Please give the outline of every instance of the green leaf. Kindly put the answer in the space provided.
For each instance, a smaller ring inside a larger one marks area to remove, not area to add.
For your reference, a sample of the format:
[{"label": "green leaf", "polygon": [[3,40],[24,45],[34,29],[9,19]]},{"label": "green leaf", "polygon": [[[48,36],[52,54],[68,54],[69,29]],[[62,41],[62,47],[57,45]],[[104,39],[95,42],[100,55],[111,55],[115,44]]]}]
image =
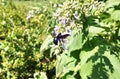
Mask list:
[{"label": "green leaf", "polygon": [[114,57],[116,56],[109,54],[111,53],[106,52],[105,55],[106,57],[107,55],[107,57],[110,61],[114,69],[112,73],[109,71],[108,75],[109,73],[109,79],[119,79],[120,77],[120,61],[116,58],[118,57]]},{"label": "green leaf", "polygon": [[111,18],[117,21],[118,19],[120,22],[120,10],[118,10],[114,11],[111,15]]},{"label": "green leaf", "polygon": [[87,79],[87,75],[88,76],[92,73],[92,69],[93,63],[91,61],[87,63],[88,58],[89,58],[95,54],[98,50],[98,46],[97,46],[92,50],[87,52],[85,51],[81,51],[80,58],[81,59],[80,66],[80,75],[82,78],[83,79]]},{"label": "green leaf", "polygon": [[42,44],[40,48],[40,52],[43,52],[51,47],[49,45],[52,43],[53,39],[51,35],[48,35],[46,39]]},{"label": "green leaf", "polygon": [[60,55],[62,56],[57,56],[56,70],[56,75],[57,77],[61,77],[70,72],[70,71],[74,71],[74,70],[76,63],[76,59],[72,58],[74,57],[69,57],[69,56],[63,53],[63,54]]},{"label": "green leaf", "polygon": [[117,57],[115,57],[112,53],[111,55],[109,50],[106,49],[108,48],[104,47],[108,45],[101,46],[103,45],[98,46],[100,47],[97,46],[93,49],[90,51],[81,51],[80,58],[81,59],[80,66],[80,74],[82,79],[88,79],[89,76],[91,79],[101,79],[99,78],[104,79],[119,79],[120,75],[119,76],[120,72],[120,62]]},{"label": "green leaf", "polygon": [[68,50],[70,51],[79,50],[82,46],[82,33],[81,32],[75,33],[77,31],[76,29],[75,32],[74,31],[70,38],[70,41],[68,45]]},{"label": "green leaf", "polygon": [[58,55],[57,59],[56,63],[57,61],[56,66],[56,77],[58,77],[62,74],[63,70],[63,64],[61,62],[61,57],[59,56]]},{"label": "green leaf", "polygon": [[99,33],[105,30],[102,28],[91,26],[89,28],[89,36],[91,37],[95,36]]},{"label": "green leaf", "polygon": [[119,31],[118,36],[120,36],[120,28]]},{"label": "green leaf", "polygon": [[105,5],[105,9],[112,7],[116,5],[119,5],[120,4],[120,0],[108,0]]}]

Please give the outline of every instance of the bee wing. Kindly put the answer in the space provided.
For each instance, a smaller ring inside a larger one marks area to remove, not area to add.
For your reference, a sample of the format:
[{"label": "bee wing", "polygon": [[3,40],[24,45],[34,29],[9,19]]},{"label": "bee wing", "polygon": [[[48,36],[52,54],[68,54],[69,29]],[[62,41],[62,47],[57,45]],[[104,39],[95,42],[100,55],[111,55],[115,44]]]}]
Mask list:
[{"label": "bee wing", "polygon": [[61,37],[63,39],[67,38],[67,37],[71,35],[69,34],[62,34]]}]

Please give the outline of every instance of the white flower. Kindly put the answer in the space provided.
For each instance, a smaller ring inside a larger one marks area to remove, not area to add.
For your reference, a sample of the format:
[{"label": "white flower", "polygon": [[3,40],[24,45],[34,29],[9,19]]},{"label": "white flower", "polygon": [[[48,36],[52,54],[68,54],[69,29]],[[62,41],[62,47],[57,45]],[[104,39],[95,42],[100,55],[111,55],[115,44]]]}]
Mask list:
[{"label": "white flower", "polygon": [[53,7],[57,7],[57,4],[54,4]]},{"label": "white flower", "polygon": [[77,19],[79,19],[78,11],[75,11],[76,12],[72,15]]},{"label": "white flower", "polygon": [[77,5],[78,1],[74,1],[72,4],[72,6],[73,6]]},{"label": "white flower", "polygon": [[67,26],[65,29],[66,33],[70,33],[71,35],[71,31],[70,26]]},{"label": "white flower", "polygon": [[95,6],[96,5],[92,4],[89,9],[90,10],[91,10],[95,8]]},{"label": "white flower", "polygon": [[34,16],[34,11],[32,10],[30,11],[28,11],[27,16],[26,20],[27,19],[28,20]]},{"label": "white flower", "polygon": [[54,31],[56,31],[60,29],[60,27],[59,26],[55,26]]},{"label": "white flower", "polygon": [[3,20],[2,25],[5,25],[6,23],[6,21],[4,21]]},{"label": "white flower", "polygon": [[62,11],[61,7],[60,9],[59,7],[54,14],[53,15],[53,16],[58,17]]}]

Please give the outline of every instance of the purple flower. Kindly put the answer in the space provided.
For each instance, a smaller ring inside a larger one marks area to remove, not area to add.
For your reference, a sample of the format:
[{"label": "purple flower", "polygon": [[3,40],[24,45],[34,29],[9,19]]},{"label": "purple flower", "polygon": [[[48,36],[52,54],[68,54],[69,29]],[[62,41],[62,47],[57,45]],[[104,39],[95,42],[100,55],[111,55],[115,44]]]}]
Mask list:
[{"label": "purple flower", "polygon": [[64,17],[59,17],[58,20],[59,20],[59,24],[64,25],[66,25],[68,23],[68,19]]},{"label": "purple flower", "polygon": [[60,27],[59,26],[55,26],[53,34],[54,38],[55,37],[59,34],[59,29]]}]

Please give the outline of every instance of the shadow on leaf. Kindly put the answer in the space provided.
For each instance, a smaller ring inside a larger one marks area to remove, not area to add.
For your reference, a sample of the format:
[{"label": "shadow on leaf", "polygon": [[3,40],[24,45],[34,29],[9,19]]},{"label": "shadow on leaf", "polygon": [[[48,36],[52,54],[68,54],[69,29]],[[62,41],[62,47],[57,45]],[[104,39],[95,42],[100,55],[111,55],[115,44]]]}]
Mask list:
[{"label": "shadow on leaf", "polygon": [[[91,44],[93,44],[92,48],[93,47],[98,46],[99,48],[97,52],[92,56],[89,58],[88,57],[87,63],[90,61],[92,61],[93,65],[93,67],[91,75],[90,74],[91,79],[108,79],[109,75],[108,72],[109,72],[113,73],[114,69],[113,66],[110,61],[108,57],[107,59],[107,56],[104,56],[104,53],[106,53],[108,47],[108,43],[102,38],[100,37],[96,37],[91,40]],[[94,40],[94,44],[93,42]]]}]

